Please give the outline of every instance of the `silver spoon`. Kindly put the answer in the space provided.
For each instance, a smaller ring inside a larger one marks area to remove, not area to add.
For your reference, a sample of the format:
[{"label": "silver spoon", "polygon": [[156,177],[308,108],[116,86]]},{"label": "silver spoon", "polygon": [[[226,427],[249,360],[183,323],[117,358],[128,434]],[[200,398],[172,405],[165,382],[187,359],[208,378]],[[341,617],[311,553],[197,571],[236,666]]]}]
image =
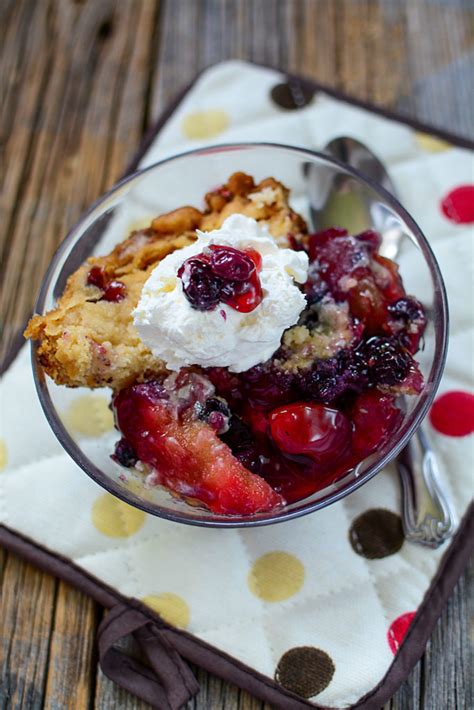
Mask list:
[{"label": "silver spoon", "polygon": [[[406,539],[436,549],[452,534],[454,527],[454,513],[446,491],[442,486],[436,457],[423,430],[419,427],[416,434],[395,461],[402,484],[402,522]],[[358,223],[365,221],[365,228],[372,223],[377,230],[377,213],[362,195],[358,195],[355,182],[351,177],[347,181],[342,178],[339,184],[336,178],[323,188],[323,199],[314,199],[320,187],[314,181],[311,214],[315,228],[329,226],[335,207],[345,207],[344,226],[349,227],[348,222],[352,224],[355,231],[362,231]],[[363,144],[352,138],[341,136],[330,141],[324,148],[324,152],[357,169],[396,196],[396,189],[381,161]],[[384,224],[382,246],[380,250],[383,255],[392,259],[396,258],[403,234],[398,226]],[[383,221],[384,215],[379,215]]]}]

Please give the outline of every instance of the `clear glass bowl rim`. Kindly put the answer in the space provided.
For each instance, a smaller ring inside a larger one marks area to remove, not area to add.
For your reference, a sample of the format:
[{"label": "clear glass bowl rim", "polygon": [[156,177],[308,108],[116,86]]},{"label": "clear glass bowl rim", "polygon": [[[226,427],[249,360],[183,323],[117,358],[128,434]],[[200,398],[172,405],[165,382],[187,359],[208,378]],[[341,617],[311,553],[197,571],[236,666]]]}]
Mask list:
[{"label": "clear glass bowl rim", "polygon": [[155,516],[174,522],[205,527],[222,528],[255,527],[279,523],[306,515],[328,506],[347,496],[370,480],[401,452],[418,428],[426,415],[438,388],[446,362],[449,325],[448,303],[444,282],[435,256],[420,227],[394,196],[377,183],[357,170],[334,158],[318,151],[284,144],[268,142],[236,142],[203,147],[175,154],[125,176],[104,193],[84,212],[59,245],[44,276],[35,305],[35,313],[43,313],[47,295],[58,263],[85,223],[102,213],[102,206],[120,189],[137,178],[169,162],[189,156],[240,150],[266,148],[295,152],[301,155],[321,160],[342,169],[367,185],[388,203],[415,235],[420,249],[429,268],[434,285],[434,300],[442,317],[435,328],[435,349],[431,375],[411,416],[411,422],[404,433],[381,459],[344,487],[329,494],[322,499],[304,504],[292,510],[273,513],[254,519],[250,517],[244,519],[228,517],[205,518],[189,517],[185,514],[133,499],[84,455],[80,447],[65,429],[57,413],[47,388],[45,375],[37,357],[37,343],[31,342],[31,357],[34,381],[40,402],[49,424],[61,445],[74,461],[97,483],[108,492],[125,502]]}]

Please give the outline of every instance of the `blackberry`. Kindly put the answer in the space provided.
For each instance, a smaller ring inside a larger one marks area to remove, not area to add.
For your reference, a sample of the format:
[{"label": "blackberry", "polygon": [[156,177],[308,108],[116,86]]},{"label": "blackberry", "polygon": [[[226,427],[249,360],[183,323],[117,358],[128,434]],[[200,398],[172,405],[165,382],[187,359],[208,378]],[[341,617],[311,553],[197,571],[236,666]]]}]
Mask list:
[{"label": "blackberry", "polygon": [[370,383],[374,385],[383,385],[390,386],[402,382],[408,374],[413,361],[410,354],[400,343],[397,338],[390,338],[375,336],[364,342],[356,349],[356,355],[360,368],[364,369],[367,373]]},{"label": "blackberry", "polygon": [[305,397],[327,404],[335,400],[349,391],[359,391],[367,385],[367,377],[349,350],[342,350],[335,356],[326,360],[316,359],[309,370],[301,374],[299,378],[299,387]]},{"label": "blackberry", "polygon": [[262,365],[258,365],[241,374],[241,378],[244,385],[246,397],[254,404],[271,407],[285,402],[290,400],[293,387],[293,376],[279,369],[269,362]]}]

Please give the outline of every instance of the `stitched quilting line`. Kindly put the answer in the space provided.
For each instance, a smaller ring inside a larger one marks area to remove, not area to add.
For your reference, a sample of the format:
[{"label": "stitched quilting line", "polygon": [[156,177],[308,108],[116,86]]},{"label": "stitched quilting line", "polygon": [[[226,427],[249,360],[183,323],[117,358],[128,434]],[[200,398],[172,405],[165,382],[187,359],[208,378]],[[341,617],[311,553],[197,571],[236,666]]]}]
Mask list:
[{"label": "stitched quilting line", "polygon": [[[136,570],[132,563],[133,557],[130,553],[130,539],[128,536],[128,529],[126,523],[125,517],[121,502],[116,500],[116,507],[118,511],[118,517],[123,530],[125,534],[125,538],[122,542],[122,549],[123,549],[126,562],[128,568],[135,584],[135,588],[138,590],[140,586],[138,580]],[[146,525],[148,518],[148,514],[145,514],[145,519],[143,525]]]},{"label": "stitched quilting line", "polygon": [[[260,620],[265,616],[274,615],[276,611],[284,613],[291,613],[293,607],[311,602],[318,602],[336,594],[348,593],[367,584],[367,578],[368,576],[367,572],[363,579],[358,579],[350,583],[340,586],[333,586],[317,593],[308,593],[303,597],[296,596],[295,598],[286,600],[283,605],[279,606],[264,603],[259,599],[260,610],[258,615],[246,616],[244,621],[249,622],[256,620]],[[236,625],[235,621],[231,622],[224,622],[214,627],[201,629],[197,630],[193,629],[193,633],[198,634],[207,634],[219,631],[224,628]],[[394,573],[393,569],[377,570],[377,577],[383,580]],[[401,567],[409,571],[415,566],[403,558],[396,556]],[[243,541],[239,536],[245,553],[248,565],[247,569],[251,568],[250,555]],[[73,559],[74,563],[82,567],[81,562],[85,560],[85,557]],[[86,558],[107,554],[107,551],[93,553]],[[141,542],[136,542],[134,547],[138,546]],[[373,579],[369,581],[373,584]],[[368,563],[363,566],[366,568]]]},{"label": "stitched quilting line", "polygon": [[[115,590],[106,586],[84,570],[79,570],[69,559],[61,557],[56,553],[45,550],[52,559],[56,559],[66,567],[70,567],[76,575],[78,573],[83,577],[89,580],[101,589],[106,589],[110,595],[117,599],[117,601],[123,602],[124,598],[119,595]],[[265,686],[275,691],[275,684],[271,681],[240,661],[233,658],[215,646],[212,650],[216,655],[224,658],[231,665],[239,669],[243,664],[247,673]],[[141,603],[137,600],[129,599],[128,604],[133,608],[139,608],[149,618],[156,621],[156,616]],[[44,553],[45,549],[17,532],[12,532],[13,535],[24,542],[29,548],[34,548]],[[377,685],[363,698],[368,701],[377,691],[387,674],[386,673]],[[405,642],[409,639],[419,625],[419,621],[412,624],[409,629],[405,638]],[[296,696],[282,687],[278,689],[281,694],[294,700]],[[435,575],[439,578],[442,575],[444,567],[442,560]],[[299,698],[297,698],[302,704],[311,707],[322,708]],[[461,537],[454,542],[456,549],[460,546]],[[185,632],[176,632],[179,634],[185,636],[193,637]],[[172,631],[176,631],[164,622],[163,626],[167,627]],[[431,595],[436,592],[436,588],[432,588]],[[426,614],[426,605],[422,613]],[[199,644],[199,639],[195,637],[196,640]]]},{"label": "stitched quilting line", "polygon": [[[390,624],[390,620],[387,608],[384,602],[381,597],[378,589],[376,583],[373,566],[369,563],[372,561],[366,559],[365,556],[360,556],[367,571],[374,593],[378,600],[383,614],[384,618],[388,625]],[[348,511],[347,507],[349,504],[346,499],[341,499],[348,518],[352,519]]]},{"label": "stitched quilting line", "polygon": [[[265,626],[264,621],[265,606],[260,598],[258,598],[260,609],[260,614],[257,618],[261,623],[263,631],[265,635],[265,639],[270,656],[272,660],[273,667],[276,668],[278,660],[274,649],[268,635],[268,630]],[[252,561],[249,549],[242,534],[241,529],[237,527],[237,536],[240,541],[242,549],[243,549],[247,564],[246,569],[247,574],[251,574],[252,566]],[[247,588],[247,577],[243,581]],[[203,633],[211,633],[209,630]]]}]

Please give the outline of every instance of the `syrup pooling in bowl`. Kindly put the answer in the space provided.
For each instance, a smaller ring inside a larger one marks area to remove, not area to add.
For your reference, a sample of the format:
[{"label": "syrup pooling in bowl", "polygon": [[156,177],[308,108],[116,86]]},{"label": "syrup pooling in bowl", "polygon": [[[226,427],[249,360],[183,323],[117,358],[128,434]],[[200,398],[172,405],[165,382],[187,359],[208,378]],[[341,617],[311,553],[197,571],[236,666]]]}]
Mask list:
[{"label": "syrup pooling in bowl", "polygon": [[[395,402],[399,395],[420,393],[424,382],[413,355],[420,345],[426,322],[422,305],[405,291],[395,263],[378,255],[381,238],[373,229],[354,236],[337,227],[310,236],[297,247],[306,249],[310,260],[309,277],[303,287],[307,304],[297,325],[284,332],[280,348],[269,360],[237,374],[224,367],[183,369],[173,381],[155,382],[154,403],[139,388],[149,385],[138,385],[119,392],[114,403],[118,425],[124,435],[114,455],[120,460],[122,449],[131,462],[135,456],[155,471],[156,481],[187,497],[195,498],[215,512],[230,514],[256,512],[305,498],[340,478],[394,436],[404,417]],[[215,308],[223,298],[239,297],[238,286],[258,277],[259,263],[251,255],[217,246],[186,261],[178,274],[199,308]],[[143,432],[153,430],[155,435],[144,437]],[[195,463],[198,448],[200,467]],[[198,285],[203,272],[207,277]]]}]

